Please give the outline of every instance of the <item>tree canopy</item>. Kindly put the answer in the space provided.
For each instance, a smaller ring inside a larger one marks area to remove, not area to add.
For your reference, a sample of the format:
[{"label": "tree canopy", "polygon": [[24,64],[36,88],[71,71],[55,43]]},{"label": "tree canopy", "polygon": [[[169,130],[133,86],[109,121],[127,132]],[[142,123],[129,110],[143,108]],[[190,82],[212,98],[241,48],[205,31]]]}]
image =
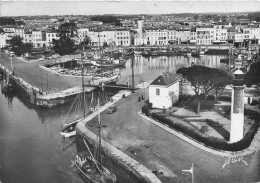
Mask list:
[{"label": "tree canopy", "polygon": [[61,55],[63,55],[70,54],[74,52],[76,48],[75,47],[74,41],[72,39],[68,38],[62,39],[61,38],[57,40],[53,40],[53,46],[54,44],[53,48],[55,52]]},{"label": "tree canopy", "polygon": [[61,24],[58,28],[57,36],[64,39],[68,38],[72,38],[76,36],[77,34],[77,28],[78,28],[76,24],[77,23],[73,23],[68,22]]},{"label": "tree canopy", "polygon": [[231,83],[232,79],[232,78],[229,74],[224,71],[214,68],[205,67],[205,66],[194,65],[194,66],[186,68],[184,67],[178,69],[176,73],[179,74],[190,82],[191,86],[195,93],[197,97],[198,101],[198,106],[197,113],[199,113],[200,106],[199,99],[199,95],[201,94],[208,95],[211,90],[215,89],[217,95],[219,91],[223,91],[226,85]]},{"label": "tree canopy", "polygon": [[21,48],[21,52],[24,53],[30,53],[32,51],[33,45],[32,43],[24,43]]},{"label": "tree canopy", "polygon": [[22,39],[20,36],[16,35],[12,37],[10,41],[11,49],[13,51],[14,51],[16,55],[20,56],[22,53],[21,49],[23,44]]},{"label": "tree canopy", "polygon": [[67,22],[68,23],[61,24],[58,29],[57,34],[57,36],[60,38],[57,40],[53,40],[53,48],[55,52],[61,55],[70,54],[74,52],[76,48],[75,49],[75,44],[73,38],[77,36],[77,26],[75,23],[71,23]]},{"label": "tree canopy", "polygon": [[259,84],[260,84],[260,62],[256,62],[256,63],[251,64],[249,72],[246,73],[244,79],[246,85],[249,86],[256,84],[256,85]]},{"label": "tree canopy", "polygon": [[94,21],[100,21],[104,23],[114,23],[114,24],[118,23],[118,19],[117,21],[118,17],[117,16],[105,15],[101,16],[95,16],[91,17],[91,20]]},{"label": "tree canopy", "polygon": [[89,36],[87,34],[84,39],[80,44],[81,46],[85,45],[83,46],[87,46],[91,44],[91,40]]},{"label": "tree canopy", "polygon": [[10,41],[11,49],[17,56],[20,56],[25,53],[30,53],[33,47],[32,43],[24,43],[22,42],[22,38],[20,36],[16,35],[17,36],[13,36]]}]

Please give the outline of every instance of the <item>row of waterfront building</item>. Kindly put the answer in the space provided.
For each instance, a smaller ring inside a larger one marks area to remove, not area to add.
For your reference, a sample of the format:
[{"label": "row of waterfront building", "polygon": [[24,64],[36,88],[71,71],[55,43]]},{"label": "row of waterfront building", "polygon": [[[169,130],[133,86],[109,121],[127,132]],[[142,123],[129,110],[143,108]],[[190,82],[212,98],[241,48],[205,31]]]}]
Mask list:
[{"label": "row of waterfront building", "polygon": [[[111,29],[93,29],[86,27],[79,27],[77,31],[77,36],[73,38],[77,44],[78,43],[82,42],[87,35],[89,37],[93,45],[119,45],[123,46],[138,45],[156,45],[179,44],[189,44],[204,45],[234,43],[242,43],[249,40],[256,44],[259,44],[258,40],[260,39],[260,26],[258,25],[237,26],[235,27],[230,24],[224,24],[201,26],[186,28],[160,28],[146,27],[144,28],[142,20],[138,20],[136,29],[117,28]],[[41,30],[33,28],[32,30],[25,30],[24,28],[11,26],[3,26],[0,30],[0,47],[4,47],[10,45],[10,41],[14,35],[18,35],[22,38],[24,43],[32,43],[34,47],[51,47],[53,39],[57,40],[59,38],[55,29],[49,29]]]}]

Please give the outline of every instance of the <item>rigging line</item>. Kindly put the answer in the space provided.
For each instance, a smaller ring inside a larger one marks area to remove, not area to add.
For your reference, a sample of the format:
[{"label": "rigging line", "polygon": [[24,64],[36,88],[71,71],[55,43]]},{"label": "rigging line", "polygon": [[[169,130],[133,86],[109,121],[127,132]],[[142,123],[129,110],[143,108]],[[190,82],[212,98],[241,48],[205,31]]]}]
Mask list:
[{"label": "rigging line", "polygon": [[70,107],[70,108],[65,117],[63,121],[62,120],[62,124],[63,124],[68,116],[68,115],[72,109],[72,108],[74,105],[78,97],[78,95],[77,95],[74,100],[71,106]]},{"label": "rigging line", "polygon": [[75,116],[81,108],[82,109],[81,107],[82,103],[82,95],[80,92],[79,96],[76,107],[74,113]]},{"label": "rigging line", "polygon": [[82,107],[82,94],[80,94],[79,102],[78,103],[78,107],[76,112],[81,111]]},{"label": "rigging line", "polygon": [[83,140],[92,158],[96,166],[100,173],[101,173],[101,171],[98,165],[97,164],[96,160],[93,156],[84,138],[83,136]]},{"label": "rigging line", "polygon": [[78,107],[80,98],[80,94],[78,94],[78,95],[75,106],[73,116],[75,115],[78,110]]},{"label": "rigging line", "polygon": [[84,101],[86,105],[85,106],[85,114],[87,114],[88,116],[89,112],[89,108],[87,106],[87,96],[85,94],[85,101]]}]

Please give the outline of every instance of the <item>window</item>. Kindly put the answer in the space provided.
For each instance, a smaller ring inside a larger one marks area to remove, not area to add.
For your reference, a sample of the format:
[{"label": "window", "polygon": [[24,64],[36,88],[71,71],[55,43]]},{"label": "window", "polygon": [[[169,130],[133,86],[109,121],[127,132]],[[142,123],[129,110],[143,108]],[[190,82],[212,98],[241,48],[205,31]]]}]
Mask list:
[{"label": "window", "polygon": [[156,88],[156,95],[160,95],[160,89]]}]

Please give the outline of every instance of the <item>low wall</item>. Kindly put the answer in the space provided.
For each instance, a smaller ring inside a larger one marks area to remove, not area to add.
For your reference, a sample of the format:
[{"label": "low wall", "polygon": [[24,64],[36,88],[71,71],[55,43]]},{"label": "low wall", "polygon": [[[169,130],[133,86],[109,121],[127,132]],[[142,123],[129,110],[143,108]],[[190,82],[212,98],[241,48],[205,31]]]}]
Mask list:
[{"label": "low wall", "polygon": [[[72,100],[75,96],[76,95],[82,92],[82,91],[81,87],[76,87],[56,93],[52,94],[48,94],[44,92],[43,91],[40,95],[40,89],[31,85],[25,81],[21,78],[14,74],[8,69],[2,65],[0,63],[0,69],[4,74],[4,72],[8,74],[11,80],[15,84],[19,91],[26,100],[29,100],[30,103],[39,107],[43,107],[50,108],[54,107],[58,105],[61,105]],[[86,87],[85,92],[89,92],[95,89],[95,87]]]},{"label": "low wall", "polygon": [[[39,107],[44,107],[51,108],[58,105],[61,105],[72,100],[77,94],[82,93],[82,87],[75,87],[55,93],[51,94],[41,94],[43,95],[38,94],[36,100],[36,105]],[[88,93],[97,88],[95,87],[84,87],[85,92]]]},{"label": "low wall", "polygon": [[4,72],[8,74],[11,80],[12,81],[13,81],[18,89],[22,91],[22,94],[26,96],[27,99],[33,104],[35,104],[36,100],[37,93],[39,93],[39,89],[30,85],[30,84],[25,81],[17,76],[18,75],[13,74],[12,71],[9,70],[2,65],[0,63],[0,69]]}]

